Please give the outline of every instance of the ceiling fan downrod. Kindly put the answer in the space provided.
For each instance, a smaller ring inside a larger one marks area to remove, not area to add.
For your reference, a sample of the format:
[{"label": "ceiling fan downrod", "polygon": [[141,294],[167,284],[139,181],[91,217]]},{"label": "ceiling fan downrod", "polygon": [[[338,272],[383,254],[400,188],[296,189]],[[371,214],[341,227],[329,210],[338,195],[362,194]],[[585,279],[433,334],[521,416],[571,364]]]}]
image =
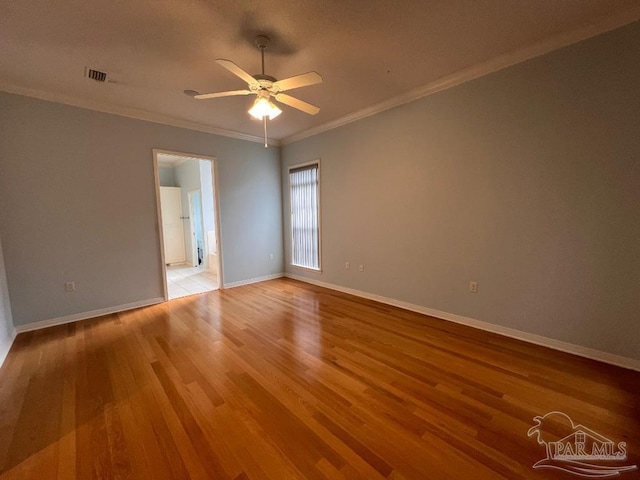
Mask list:
[{"label": "ceiling fan downrod", "polygon": [[258,35],[255,40],[256,46],[260,49],[261,53],[261,67],[262,75],[265,76],[265,72],[264,51],[268,46],[270,42],[269,36],[262,35]]},{"label": "ceiling fan downrod", "polygon": [[[260,49],[261,53],[261,73],[263,78],[265,75],[265,63],[264,56],[265,50],[269,44],[270,40],[268,36],[262,35],[258,35],[255,40],[256,46]],[[263,119],[264,133],[264,144],[265,148],[268,148],[268,138],[267,127],[268,117],[264,115]]]}]

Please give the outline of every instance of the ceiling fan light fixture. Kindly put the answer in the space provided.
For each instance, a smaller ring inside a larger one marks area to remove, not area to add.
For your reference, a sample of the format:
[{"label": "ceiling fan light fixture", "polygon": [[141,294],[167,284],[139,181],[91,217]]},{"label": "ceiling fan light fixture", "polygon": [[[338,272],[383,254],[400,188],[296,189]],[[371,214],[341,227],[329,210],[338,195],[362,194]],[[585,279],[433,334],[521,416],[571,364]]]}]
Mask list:
[{"label": "ceiling fan light fixture", "polygon": [[322,76],[314,71],[279,80],[265,73],[264,62],[264,52],[269,43],[269,38],[260,34],[256,39],[256,43],[261,53],[262,68],[260,74],[251,75],[230,60],[220,58],[215,61],[235,76],[245,81],[247,85],[247,89],[200,94],[194,90],[185,90],[184,93],[198,100],[241,95],[249,95],[253,94],[257,96],[248,112],[252,117],[263,122],[265,134],[265,147],[267,147],[267,120],[272,120],[281,114],[282,110],[271,101],[272,97],[276,101],[311,115],[317,114],[320,109],[316,106],[303,101],[284,93],[285,91],[322,83]]},{"label": "ceiling fan light fixture", "polygon": [[248,112],[250,115],[259,120],[262,120],[265,116],[272,120],[282,113],[282,110],[280,109],[267,98],[262,96],[260,96],[254,101],[253,105]]}]

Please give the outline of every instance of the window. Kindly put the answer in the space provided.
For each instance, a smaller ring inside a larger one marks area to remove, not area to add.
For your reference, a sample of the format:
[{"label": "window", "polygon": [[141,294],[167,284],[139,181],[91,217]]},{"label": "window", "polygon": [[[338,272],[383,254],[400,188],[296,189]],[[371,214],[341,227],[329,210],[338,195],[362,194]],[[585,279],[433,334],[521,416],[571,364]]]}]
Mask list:
[{"label": "window", "polygon": [[319,194],[319,160],[310,164],[296,166],[289,168],[289,180],[291,215],[291,232],[292,236],[291,253],[292,265],[316,270],[320,270]]}]

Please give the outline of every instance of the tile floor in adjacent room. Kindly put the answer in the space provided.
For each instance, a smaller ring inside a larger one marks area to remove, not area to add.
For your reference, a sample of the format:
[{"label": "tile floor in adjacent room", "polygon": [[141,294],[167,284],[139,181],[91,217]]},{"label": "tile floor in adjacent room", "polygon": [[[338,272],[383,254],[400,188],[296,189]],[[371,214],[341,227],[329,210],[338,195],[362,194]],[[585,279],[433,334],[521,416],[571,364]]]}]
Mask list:
[{"label": "tile floor in adjacent room", "polygon": [[196,267],[185,265],[173,265],[167,267],[166,271],[167,275],[167,283],[169,299],[173,299],[206,292],[218,289],[219,287],[216,273],[205,270],[202,266]]}]

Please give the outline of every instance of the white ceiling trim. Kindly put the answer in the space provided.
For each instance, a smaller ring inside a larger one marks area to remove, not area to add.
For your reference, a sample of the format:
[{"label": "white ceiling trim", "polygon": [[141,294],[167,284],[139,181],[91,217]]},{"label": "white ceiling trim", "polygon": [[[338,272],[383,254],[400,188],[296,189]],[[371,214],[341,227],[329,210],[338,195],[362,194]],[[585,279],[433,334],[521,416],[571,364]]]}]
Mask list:
[{"label": "white ceiling trim", "polygon": [[158,166],[177,167],[181,165],[185,162],[189,160],[190,158],[174,155],[162,154],[158,154],[157,157]]},{"label": "white ceiling trim", "polygon": [[640,20],[640,6],[606,17],[603,21],[586,25],[577,29],[550,37],[534,45],[502,55],[490,60],[441,78],[421,87],[372,106],[360,110],[322,125],[303,131],[280,140],[280,145],[286,145],[359,120],[447,89],[542,55]]},{"label": "white ceiling trim", "polygon": [[[83,99],[70,96],[51,93],[0,82],[0,91],[68,105],[111,114],[182,128],[258,143],[264,143],[264,138],[233,131],[212,127],[198,123],[181,120],[155,113],[142,110]],[[280,146],[279,140],[269,138],[269,146]]]},{"label": "white ceiling trim", "polygon": [[[640,4],[584,25],[571,31],[552,36],[534,45],[511,52],[446,76],[393,98],[351,113],[345,116],[283,138],[280,140],[270,139],[269,143],[273,146],[286,145],[359,120],[455,86],[549,52],[640,20]],[[263,143],[263,137],[210,126],[202,123],[179,119],[172,116],[110,103],[106,101],[101,102],[72,95],[50,93],[42,90],[31,89],[0,80],[0,91],[21,95],[146,121],[258,143]]]},{"label": "white ceiling trim", "polygon": [[198,161],[201,160],[205,160],[216,161],[215,157],[205,156],[194,156],[178,153],[176,153],[164,150],[154,149],[154,153],[156,153],[157,157],[158,164],[164,166],[171,166],[176,167],[182,164],[187,161],[194,160]]}]

